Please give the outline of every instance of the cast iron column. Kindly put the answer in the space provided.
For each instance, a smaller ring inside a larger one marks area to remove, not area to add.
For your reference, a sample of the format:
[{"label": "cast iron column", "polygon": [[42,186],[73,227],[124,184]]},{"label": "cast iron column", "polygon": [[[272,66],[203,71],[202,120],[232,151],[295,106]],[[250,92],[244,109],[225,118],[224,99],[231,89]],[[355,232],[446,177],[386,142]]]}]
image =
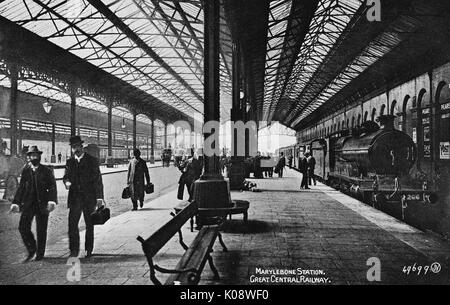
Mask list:
[{"label": "cast iron column", "polygon": [[17,68],[14,64],[10,69],[11,74],[10,77],[11,86],[10,89],[10,143],[10,152],[11,156],[18,154],[17,145],[17,104],[18,82],[18,72]]},{"label": "cast iron column", "polygon": [[[241,189],[244,181],[246,173],[244,165],[244,160],[243,155],[239,156],[238,137],[240,137],[237,130],[232,127],[231,130],[231,139],[232,151],[231,164],[229,168],[228,176],[230,181],[230,190],[236,190]],[[237,122],[242,121],[240,87],[240,69],[239,50],[237,46],[233,44],[232,63],[232,98],[231,121],[236,124]]]},{"label": "cast iron column", "polygon": [[76,134],[76,90],[72,90],[70,93],[71,105],[71,114],[70,118],[71,130],[71,136],[77,135]]},{"label": "cast iron column", "polygon": [[164,148],[167,148],[167,123],[168,122],[164,123]]},{"label": "cast iron column", "polygon": [[155,129],[154,120],[156,119],[152,118],[151,123],[151,150],[150,161],[152,165],[154,162],[154,154],[155,138],[155,134],[154,127]]},{"label": "cast iron column", "polygon": [[[204,122],[215,121],[220,122],[220,112],[219,71],[220,67],[219,48],[219,26],[220,12],[219,10],[220,4],[219,0],[204,0],[204,86]],[[215,155],[211,156],[205,156],[204,164],[205,168],[204,177],[221,177],[218,156]],[[208,133],[204,133],[204,139],[207,139],[211,135]],[[214,132],[219,133],[219,129]],[[214,143],[215,145],[219,145],[219,143]]]},{"label": "cast iron column", "polygon": [[55,124],[53,120],[52,125],[52,134],[51,139],[52,143],[52,147],[51,162],[52,162],[52,164],[54,159],[56,163],[55,144],[56,139],[55,128]]},{"label": "cast iron column", "polygon": [[132,142],[133,150],[137,148],[137,115],[135,111],[133,111],[133,123],[132,138],[133,144]]},{"label": "cast iron column", "polygon": [[113,140],[112,131],[112,103],[108,103],[108,120],[107,125],[108,148],[108,153],[107,158],[112,158],[112,144]]},{"label": "cast iron column", "polygon": [[[220,122],[220,115],[219,68],[219,38],[220,0],[203,0],[204,14],[204,123],[211,121]],[[198,210],[199,214],[198,221],[199,226],[205,223],[209,222],[209,217],[214,215],[216,208],[230,207],[233,203],[231,202],[228,181],[224,180],[220,172],[219,157],[213,153],[207,151],[208,147],[204,147],[204,172],[200,179],[195,182],[194,187],[194,199],[198,206]],[[208,133],[204,133],[204,139],[206,139],[211,135]],[[213,144],[220,145],[220,140]],[[211,131],[219,134],[219,130]],[[215,146],[211,148],[215,151]],[[219,139],[219,135],[215,139]]]}]

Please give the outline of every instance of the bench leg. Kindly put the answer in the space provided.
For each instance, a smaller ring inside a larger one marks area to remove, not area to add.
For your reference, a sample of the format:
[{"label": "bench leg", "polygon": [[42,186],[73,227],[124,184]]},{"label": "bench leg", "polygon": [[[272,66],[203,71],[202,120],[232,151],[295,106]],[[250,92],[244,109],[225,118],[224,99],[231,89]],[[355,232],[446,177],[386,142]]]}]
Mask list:
[{"label": "bench leg", "polygon": [[155,273],[155,268],[154,270],[153,262],[151,261],[149,262],[150,270],[150,278],[155,285],[162,285],[162,283],[156,278]]},{"label": "bench leg", "polygon": [[246,224],[248,220],[248,213],[246,210],[243,214],[243,219]]},{"label": "bench leg", "polygon": [[214,279],[216,280],[220,280],[220,276],[217,269],[216,268],[213,262],[213,260],[210,254],[209,253],[207,259],[211,270],[213,271],[214,275]]},{"label": "bench leg", "polygon": [[219,241],[222,247],[224,252],[227,252],[228,251],[226,246],[225,245],[223,241],[222,236],[219,231],[218,235]]},{"label": "bench leg", "polygon": [[188,249],[188,246],[184,243],[181,230],[178,231],[179,237],[179,242],[185,251]]}]

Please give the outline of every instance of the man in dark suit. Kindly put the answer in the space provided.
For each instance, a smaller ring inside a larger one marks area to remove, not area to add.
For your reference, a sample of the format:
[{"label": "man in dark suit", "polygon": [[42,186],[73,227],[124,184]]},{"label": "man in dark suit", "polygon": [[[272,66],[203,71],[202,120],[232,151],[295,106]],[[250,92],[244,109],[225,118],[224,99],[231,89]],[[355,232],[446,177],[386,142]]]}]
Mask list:
[{"label": "man in dark suit", "polygon": [[303,156],[301,158],[299,162],[299,169],[302,175],[301,185],[300,187],[305,189],[309,189],[308,184],[308,166],[307,157],[309,156],[309,152],[305,152]]},{"label": "man in dark suit", "polygon": [[[36,260],[40,260],[44,258],[46,243],[48,219],[50,212],[54,210],[56,206],[57,196],[56,182],[52,170],[49,168],[40,164],[41,156],[42,152],[36,146],[32,146],[27,153],[30,163],[24,167],[22,172],[19,186],[14,198],[11,208],[12,213],[22,211],[19,224],[19,231],[28,252],[28,256],[24,261],[28,261],[36,255]],[[35,216],[36,221],[37,243],[31,230],[32,221]]]},{"label": "man in dark suit", "polygon": [[80,245],[78,225],[82,212],[86,226],[85,245],[86,257],[91,257],[94,244],[94,227],[92,222],[91,215],[96,209],[104,204],[102,177],[100,172],[98,159],[84,152],[83,142],[79,136],[71,136],[70,143],[73,156],[67,160],[63,181],[66,187],[69,191],[68,197],[69,217],[69,238],[70,256],[78,258]]}]

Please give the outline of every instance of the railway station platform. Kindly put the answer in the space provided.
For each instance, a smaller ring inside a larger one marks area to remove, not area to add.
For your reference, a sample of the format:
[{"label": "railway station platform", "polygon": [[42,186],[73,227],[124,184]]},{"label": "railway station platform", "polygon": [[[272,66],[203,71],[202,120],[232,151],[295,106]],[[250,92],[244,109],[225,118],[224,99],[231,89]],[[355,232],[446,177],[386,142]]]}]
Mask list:
[{"label": "railway station platform", "polygon": [[[200,284],[240,284],[244,285],[263,284],[275,285],[332,284],[449,284],[450,244],[431,234],[420,231],[375,209],[319,183],[310,190],[299,190],[301,173],[287,169],[284,178],[252,179],[262,192],[231,192],[232,199],[250,200],[248,223],[244,223],[241,215],[235,215],[223,225],[222,235],[229,252],[222,252],[220,244],[216,243],[212,257],[221,276],[221,280],[214,280],[209,267],[205,266]],[[96,227],[94,255],[88,259],[80,257],[81,281],[71,282],[67,280],[67,273],[70,267],[67,263],[69,254],[67,236],[47,245],[46,259],[38,262],[21,263],[18,256],[14,262],[0,265],[0,284],[100,284],[137,284],[150,285],[149,268],[139,242],[135,239],[139,235],[146,238],[171,218],[170,213],[179,202],[176,198],[176,187],[161,196],[146,201],[146,208],[136,212],[128,211],[111,218],[105,225]],[[165,268],[173,268],[184,253],[175,236],[155,257],[155,263]],[[183,235],[186,243],[192,241],[197,232],[191,233],[187,223],[183,228]],[[293,271],[301,270],[304,277],[289,275]],[[159,280],[164,281],[166,276],[156,273]],[[368,281],[378,274],[380,281]]]}]

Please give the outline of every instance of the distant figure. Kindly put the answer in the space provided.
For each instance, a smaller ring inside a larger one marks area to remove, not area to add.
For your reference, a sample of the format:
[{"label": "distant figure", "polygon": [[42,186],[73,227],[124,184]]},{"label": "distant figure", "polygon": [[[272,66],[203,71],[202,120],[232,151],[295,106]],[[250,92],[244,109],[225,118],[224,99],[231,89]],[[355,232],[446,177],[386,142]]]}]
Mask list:
[{"label": "distant figure", "polygon": [[316,180],[314,172],[315,168],[316,162],[315,158],[314,158],[311,153],[307,158],[308,170],[308,185],[312,185],[312,180],[314,181],[314,185],[316,185]]},{"label": "distant figure", "polygon": [[58,163],[61,163],[62,159],[62,155],[60,151],[58,154]]},{"label": "distant figure", "polygon": [[144,178],[146,179],[147,185],[150,184],[150,178],[148,168],[146,163],[140,156],[141,154],[139,149],[134,149],[133,152],[134,157],[130,160],[129,164],[127,177],[127,181],[131,194],[131,199],[133,206],[133,211],[137,210],[137,201],[139,200],[140,204],[140,208],[142,208],[144,199],[145,191],[145,183]]},{"label": "distant figure", "polygon": [[179,180],[179,184],[177,197],[179,200],[183,200],[184,188],[186,186],[189,196],[189,201],[193,201],[194,189],[194,182],[199,179],[202,172],[202,161],[196,153],[191,158],[179,163],[179,169],[182,173]]},{"label": "distant figure", "polygon": [[285,168],[286,162],[283,151],[282,153],[281,151],[280,156],[280,157],[278,161],[277,165],[276,165],[279,178],[282,178],[283,176],[284,166]]},{"label": "distant figure", "polygon": [[308,173],[308,165],[307,158],[309,154],[307,151],[300,159],[299,162],[299,169],[302,175],[301,185],[300,188],[309,189],[308,184],[308,177],[307,179]]},{"label": "distant figure", "polygon": [[[19,224],[19,231],[28,253],[28,255],[25,261],[29,261],[36,254],[35,260],[40,260],[44,258],[46,244],[49,213],[56,208],[57,194],[56,182],[52,170],[47,167],[40,164],[41,156],[42,152],[35,146],[31,146],[28,154],[30,162],[28,166],[24,167],[22,172],[19,186],[14,198],[11,207],[11,212],[22,212]],[[33,218],[35,218],[36,223],[37,243],[31,230]]]},{"label": "distant figure", "polygon": [[288,165],[290,169],[292,166],[293,159],[292,155],[289,155],[288,158]]},{"label": "distant figure", "polygon": [[253,159],[254,177],[255,178],[263,178],[263,173],[261,167],[261,161],[262,157],[260,152],[258,151],[256,156]]}]

